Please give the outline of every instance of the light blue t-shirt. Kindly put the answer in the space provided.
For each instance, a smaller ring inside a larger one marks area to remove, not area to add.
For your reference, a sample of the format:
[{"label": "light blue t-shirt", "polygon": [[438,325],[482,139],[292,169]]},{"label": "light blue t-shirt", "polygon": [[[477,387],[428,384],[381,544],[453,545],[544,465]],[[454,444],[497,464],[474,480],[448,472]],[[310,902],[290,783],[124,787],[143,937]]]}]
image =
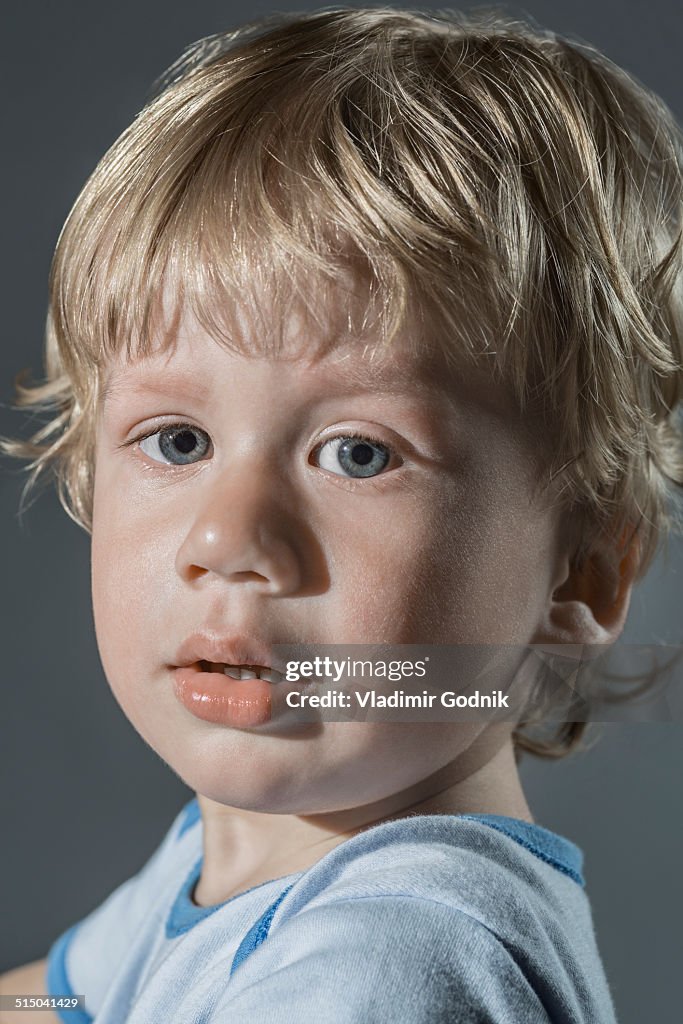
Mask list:
[{"label": "light blue t-shirt", "polygon": [[614,1009],[598,950],[582,873],[582,851],[572,842],[540,826],[499,815],[415,815],[374,826],[341,843],[309,869],[263,883],[214,907],[202,908],[191,901],[202,863],[202,823],[196,798],[181,811],[157,851],[138,874],[117,888],[105,902],[56,941],[48,954],[48,993],[84,993],[86,1011],[63,1013],[64,1022],[83,1024],[385,1024],[615,1024]]}]

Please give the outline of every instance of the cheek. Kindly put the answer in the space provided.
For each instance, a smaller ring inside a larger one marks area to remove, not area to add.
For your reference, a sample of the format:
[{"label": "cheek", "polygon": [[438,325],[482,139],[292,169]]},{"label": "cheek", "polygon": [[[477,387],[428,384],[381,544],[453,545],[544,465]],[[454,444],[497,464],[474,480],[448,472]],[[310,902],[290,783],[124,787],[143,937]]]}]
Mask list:
[{"label": "cheek", "polygon": [[137,631],[140,627],[140,602],[139,574],[133,564],[129,563],[126,552],[121,550],[120,538],[105,528],[105,521],[101,519],[99,525],[94,517],[92,544],[92,599],[95,630],[98,647],[105,674],[115,692],[118,688],[118,680],[128,674],[127,656],[136,644]]},{"label": "cheek", "polygon": [[147,518],[135,515],[135,503],[117,496],[129,492],[116,486],[116,482],[102,474],[96,482],[93,504],[93,522],[91,546],[91,584],[94,622],[99,651],[105,672],[115,691],[119,679],[130,675],[131,667],[158,632],[153,620],[159,610],[163,587],[169,584],[162,568],[168,555],[162,553],[165,532]]},{"label": "cheek", "polygon": [[402,521],[409,528],[394,530],[395,520],[383,550],[367,560],[366,574],[369,584],[380,580],[375,597],[386,621],[401,622],[401,638],[404,643],[480,643],[501,642],[524,643],[531,634],[543,603],[553,546],[553,533],[545,516],[535,512],[512,479],[506,489],[500,475],[496,478],[469,479],[467,484],[420,506],[419,513]]},{"label": "cheek", "polygon": [[376,642],[381,635],[398,642],[411,642],[408,635],[416,614],[431,592],[431,582],[443,557],[444,529],[447,519],[437,495],[425,492],[403,495],[392,500],[375,500],[372,496],[349,505],[346,515],[337,507],[327,514],[327,529],[323,517],[320,538],[329,564],[331,585],[326,601],[334,610],[334,615],[350,642]]},{"label": "cheek", "polygon": [[533,509],[524,496],[518,496],[511,484],[507,501],[504,488],[501,493],[482,489],[480,501],[455,512],[449,532],[449,545],[445,546],[438,589],[465,641],[475,643],[527,643],[545,602],[549,570],[552,560],[553,534],[546,517]]}]

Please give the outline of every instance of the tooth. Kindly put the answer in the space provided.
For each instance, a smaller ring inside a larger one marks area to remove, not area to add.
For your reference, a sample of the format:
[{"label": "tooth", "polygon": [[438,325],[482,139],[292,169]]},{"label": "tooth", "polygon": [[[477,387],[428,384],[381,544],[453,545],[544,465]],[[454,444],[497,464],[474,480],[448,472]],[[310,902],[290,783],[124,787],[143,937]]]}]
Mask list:
[{"label": "tooth", "polygon": [[280,681],[280,673],[273,669],[262,669],[260,673],[260,678],[271,682],[275,683]]},{"label": "tooth", "polygon": [[240,669],[238,666],[230,665],[226,665],[223,671],[227,675],[233,678],[238,680],[242,678]]},{"label": "tooth", "polygon": [[254,679],[258,677],[256,672],[246,668],[241,668],[241,679],[243,680]]}]

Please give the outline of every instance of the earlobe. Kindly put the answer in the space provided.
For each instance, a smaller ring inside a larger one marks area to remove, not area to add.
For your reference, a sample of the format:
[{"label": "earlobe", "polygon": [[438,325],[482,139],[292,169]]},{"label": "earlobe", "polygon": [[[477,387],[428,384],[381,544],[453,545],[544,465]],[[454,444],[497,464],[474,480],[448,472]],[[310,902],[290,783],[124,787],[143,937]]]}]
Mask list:
[{"label": "earlobe", "polygon": [[[562,654],[568,657],[586,657],[585,645],[598,645],[594,653],[599,654],[604,646],[613,644],[622,632],[627,618],[632,590],[638,569],[640,550],[639,538],[635,535],[624,546],[595,553],[578,566],[565,557],[560,575],[564,578],[549,596],[544,618],[531,643],[546,646],[563,645]],[[577,648],[574,655],[571,649],[573,644]]]}]

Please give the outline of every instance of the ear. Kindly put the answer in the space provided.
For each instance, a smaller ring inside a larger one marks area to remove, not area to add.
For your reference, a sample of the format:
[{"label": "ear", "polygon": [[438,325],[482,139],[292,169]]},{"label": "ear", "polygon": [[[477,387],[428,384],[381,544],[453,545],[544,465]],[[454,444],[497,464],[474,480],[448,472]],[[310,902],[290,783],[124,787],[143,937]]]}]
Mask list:
[{"label": "ear", "polygon": [[[586,657],[585,645],[611,645],[617,640],[623,629],[629,609],[631,595],[640,560],[640,545],[638,536],[623,536],[611,546],[606,546],[579,565],[574,564],[566,552],[560,560],[556,577],[543,617],[531,642],[546,647],[563,646],[556,652],[568,657]],[[574,651],[568,645],[576,645]]]}]

